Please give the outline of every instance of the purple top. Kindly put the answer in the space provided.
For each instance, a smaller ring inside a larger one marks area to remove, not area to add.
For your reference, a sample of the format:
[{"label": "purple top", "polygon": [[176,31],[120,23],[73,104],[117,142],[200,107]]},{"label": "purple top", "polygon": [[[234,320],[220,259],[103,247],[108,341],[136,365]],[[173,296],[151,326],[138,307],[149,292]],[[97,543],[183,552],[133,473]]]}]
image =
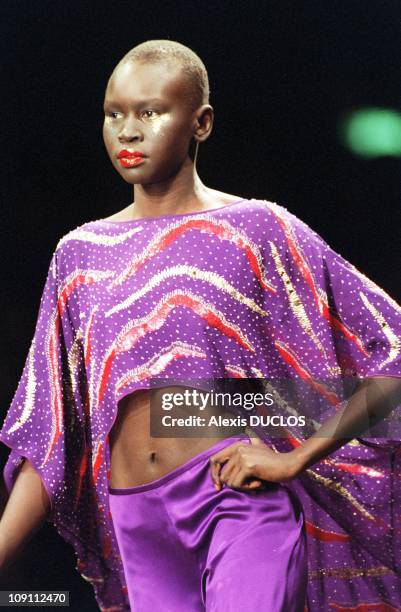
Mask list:
[{"label": "purple top", "polygon": [[[281,206],[266,201],[241,200],[214,210],[125,221],[92,220],[67,233],[58,243],[51,260],[35,331],[20,381],[0,434],[0,440],[12,449],[4,473],[8,491],[13,487],[23,456],[28,458],[41,476],[52,503],[50,519],[64,539],[73,545],[78,558],[77,569],[92,584],[101,610],[128,609],[127,591],[108,504],[110,465],[108,435],[117,416],[118,400],[139,388],[149,388],[152,377],[195,379],[235,377],[301,378],[322,394],[316,379],[336,377],[342,373],[364,376],[401,376],[401,307],[332,249],[313,230]],[[309,610],[322,610],[329,600],[337,604],[384,601],[395,605],[401,586],[396,571],[401,572],[401,519],[391,511],[401,480],[399,445],[371,444],[361,439],[352,441],[290,483],[304,502],[310,551]],[[352,570],[353,589],[343,574],[345,564]]]}]

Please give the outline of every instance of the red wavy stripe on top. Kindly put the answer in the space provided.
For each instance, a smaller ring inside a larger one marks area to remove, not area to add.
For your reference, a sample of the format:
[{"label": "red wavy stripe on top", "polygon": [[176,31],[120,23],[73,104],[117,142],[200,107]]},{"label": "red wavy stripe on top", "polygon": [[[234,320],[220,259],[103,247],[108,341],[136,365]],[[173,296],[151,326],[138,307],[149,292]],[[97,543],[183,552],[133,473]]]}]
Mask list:
[{"label": "red wavy stripe on top", "polygon": [[112,543],[111,538],[107,533],[104,538],[103,547],[103,554],[105,559],[107,559],[109,557],[112,550]]},{"label": "red wavy stripe on top", "polygon": [[195,229],[212,234],[223,240],[228,240],[244,251],[249,263],[261,286],[265,289],[275,293],[277,291],[266,279],[258,257],[257,247],[253,248],[239,233],[232,228],[226,227],[219,223],[213,220],[207,220],[206,219],[189,219],[182,223],[177,227],[170,229],[150,246],[152,247],[141,257],[139,255],[126,269],[122,274],[113,281],[109,286],[112,287],[123,282],[133,274],[137,272],[149,259],[156,255],[171,244],[187,231],[191,229]]},{"label": "red wavy stripe on top", "polygon": [[342,322],[334,315],[330,311],[327,303],[322,299],[317,290],[315,282],[311,272],[306,263],[304,258],[297,245],[286,222],[276,211],[272,211],[283,230],[287,240],[291,254],[305,281],[311,290],[319,312],[335,330],[343,334],[348,340],[352,341],[363,354],[369,358],[370,354],[365,348],[359,337],[354,333]]},{"label": "red wavy stripe on top", "polygon": [[288,440],[294,448],[296,448],[302,446],[302,442],[293,436],[289,434],[288,433],[287,439],[288,437]]},{"label": "red wavy stripe on top", "polygon": [[324,317],[335,330],[341,333],[349,340],[354,343],[357,347],[367,358],[371,355],[365,348],[362,342],[358,336],[354,333],[349,330],[340,320],[330,313],[328,306],[321,300],[322,308],[322,313]]},{"label": "red wavy stripe on top", "polygon": [[200,298],[176,291],[173,295],[167,296],[164,304],[159,304],[146,319],[142,319],[140,323],[136,320],[132,322],[132,327],[126,331],[124,335],[118,339],[115,345],[110,351],[107,357],[100,377],[100,381],[97,407],[100,405],[104,397],[112,364],[117,354],[132,349],[138,341],[148,333],[158,330],[164,323],[170,311],[177,306],[184,306],[190,308],[205,320],[211,326],[216,328],[225,335],[235,340],[242,346],[248,350],[255,352],[254,347],[240,334],[236,328],[228,323],[224,322],[223,317],[213,312],[211,308],[206,304],[204,304]]},{"label": "red wavy stripe on top", "polygon": [[[86,279],[86,275],[81,273],[77,273],[71,280],[63,289],[63,290],[60,294],[58,301],[61,307],[60,314],[64,312],[65,307],[69,297],[74,289],[75,289],[77,285],[84,283]],[[89,277],[89,282],[86,284],[91,284],[93,281],[93,279]]]},{"label": "red wavy stripe on top", "polygon": [[91,353],[91,346],[90,331],[90,327],[91,323],[89,323],[89,325],[87,337],[87,341],[85,344],[84,351],[84,360],[85,368],[89,368],[88,367],[90,361]]},{"label": "red wavy stripe on top", "polygon": [[85,447],[85,448],[80,466],[79,471],[80,478],[81,477],[83,477],[85,473],[87,468],[88,458],[88,447]]},{"label": "red wavy stripe on top", "polygon": [[99,406],[103,400],[107,385],[113,361],[118,352],[120,352],[115,349],[113,349],[106,359],[101,377],[98,397],[97,406]]},{"label": "red wavy stripe on top", "polygon": [[337,610],[341,612],[400,612],[400,608],[396,608],[390,604],[384,602],[366,603],[362,603],[355,606],[343,606],[332,601],[329,605],[332,609]]},{"label": "red wavy stripe on top", "polygon": [[95,272],[89,272],[84,273],[80,272],[75,275],[59,295],[56,307],[56,313],[52,328],[49,337],[48,348],[50,359],[50,366],[51,388],[54,389],[54,395],[51,407],[53,415],[54,428],[43,465],[47,463],[55,446],[60,438],[63,419],[63,401],[60,381],[62,377],[61,368],[58,357],[58,337],[60,328],[61,318],[64,312],[68,298],[77,285],[84,283],[89,285],[97,281]]},{"label": "red wavy stripe on top", "polygon": [[[178,359],[194,355],[194,352],[190,350],[183,350],[175,347],[162,356],[166,358],[162,366],[158,367],[155,365],[153,356],[148,362],[142,370],[125,379],[123,382],[116,387],[116,390],[119,394],[123,388],[135,381],[135,382],[139,381],[146,380],[153,376],[158,375],[162,372],[173,362]],[[195,352],[195,357],[201,358],[201,355]],[[203,358],[206,358],[205,353]]]},{"label": "red wavy stripe on top", "polygon": [[355,463],[356,464],[344,463],[334,461],[327,459],[325,459],[321,461],[321,463],[329,465],[332,467],[354,474],[363,475],[367,475],[371,477],[378,478],[383,478],[384,474],[381,472],[370,467]]},{"label": "red wavy stripe on top", "polygon": [[208,324],[222,332],[225,335],[234,339],[242,346],[246,349],[255,352],[254,347],[232,326],[228,323],[224,323],[222,316],[216,313],[198,298],[194,296],[190,296],[178,293],[169,299],[172,308],[178,305],[186,306],[186,307],[191,308],[205,320],[206,320]]},{"label": "red wavy stripe on top", "polygon": [[300,376],[305,381],[320,394],[331,404],[335,406],[339,404],[340,400],[336,394],[330,391],[321,383],[316,382],[308,371],[303,367],[290,349],[280,341],[276,340],[274,343],[284,360],[295,369],[295,370]]},{"label": "red wavy stripe on top", "polygon": [[50,360],[50,366],[51,387],[54,391],[54,396],[52,399],[52,408],[54,428],[45,458],[43,464],[44,466],[49,459],[54,448],[60,438],[63,419],[63,401],[60,381],[62,376],[61,372],[61,368],[58,357],[58,337],[60,328],[61,318],[64,312],[68,298],[77,285],[84,283],[91,284],[96,281],[96,277],[93,273],[87,272],[86,274],[78,273],[72,279],[64,288],[57,301],[55,318],[49,335],[48,348]]},{"label": "red wavy stripe on top", "polygon": [[60,383],[62,375],[58,354],[58,337],[60,325],[60,318],[57,310],[54,321],[51,325],[51,329],[48,342],[49,364],[51,383],[52,396],[51,406],[53,421],[53,430],[46,455],[43,464],[44,466],[49,459],[53,450],[59,439],[61,434],[61,424],[63,420],[63,409],[61,388]]},{"label": "red wavy stripe on top", "polygon": [[97,276],[99,273],[99,271],[76,271],[75,275],[71,279],[65,286],[59,296],[58,301],[60,315],[63,314],[65,307],[69,297],[73,291],[77,286],[81,284],[90,285],[97,281]]},{"label": "red wavy stripe on top", "polygon": [[93,465],[93,473],[94,483],[96,484],[98,478],[99,470],[102,464],[103,458],[104,443],[100,442],[98,447]]},{"label": "red wavy stripe on top", "polygon": [[319,527],[308,521],[305,521],[306,530],[307,534],[321,541],[328,542],[335,542],[333,541],[343,542],[350,541],[351,537],[347,534],[343,534],[334,532],[330,532]]},{"label": "red wavy stripe on top", "polygon": [[88,447],[85,447],[81,460],[79,468],[79,474],[78,483],[75,501],[75,509],[77,509],[82,490],[82,484],[85,473],[87,469],[88,461],[88,451],[89,451]]},{"label": "red wavy stripe on top", "polygon": [[233,369],[228,366],[226,366],[225,369],[230,373],[232,378],[246,378],[246,376],[237,371]]},{"label": "red wavy stripe on top", "polygon": [[244,249],[247,258],[250,264],[251,268],[259,282],[262,288],[266,290],[269,290],[275,293],[277,290],[271,285],[267,282],[262,271],[257,257],[253,249],[249,245],[245,245]]}]

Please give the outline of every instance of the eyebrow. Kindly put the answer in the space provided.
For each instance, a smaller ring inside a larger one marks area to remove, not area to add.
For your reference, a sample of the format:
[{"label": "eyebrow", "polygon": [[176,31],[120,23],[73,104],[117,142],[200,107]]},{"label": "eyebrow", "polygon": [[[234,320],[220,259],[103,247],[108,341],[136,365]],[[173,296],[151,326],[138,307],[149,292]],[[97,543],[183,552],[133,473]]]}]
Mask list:
[{"label": "eyebrow", "polygon": [[[135,101],[133,105],[134,106],[141,106],[149,104],[163,104],[164,102],[162,99],[158,98],[143,98],[145,99]],[[119,105],[111,98],[106,98],[103,105],[105,107],[103,108],[114,105]]]}]

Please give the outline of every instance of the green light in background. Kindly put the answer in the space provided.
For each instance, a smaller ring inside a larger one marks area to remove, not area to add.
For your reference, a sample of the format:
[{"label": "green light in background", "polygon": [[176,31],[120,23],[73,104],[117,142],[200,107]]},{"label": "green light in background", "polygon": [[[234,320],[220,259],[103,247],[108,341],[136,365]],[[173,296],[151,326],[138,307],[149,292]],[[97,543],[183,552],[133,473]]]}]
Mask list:
[{"label": "green light in background", "polygon": [[383,156],[401,156],[401,113],[390,109],[383,108],[369,107],[351,112],[344,116],[339,125],[339,131],[344,145],[350,149],[354,154],[369,158]]}]

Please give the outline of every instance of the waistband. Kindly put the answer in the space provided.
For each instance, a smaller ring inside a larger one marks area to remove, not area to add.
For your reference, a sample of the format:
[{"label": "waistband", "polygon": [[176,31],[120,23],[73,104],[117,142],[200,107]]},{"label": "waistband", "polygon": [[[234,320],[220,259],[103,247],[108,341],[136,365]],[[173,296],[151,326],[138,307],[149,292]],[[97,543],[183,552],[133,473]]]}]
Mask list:
[{"label": "waistband", "polygon": [[183,473],[220,450],[238,441],[245,440],[249,440],[249,436],[245,433],[241,433],[222,440],[218,442],[179,466],[172,471],[157,479],[148,483],[128,488],[109,488],[108,491],[110,495],[124,495],[144,492],[161,486]]}]

